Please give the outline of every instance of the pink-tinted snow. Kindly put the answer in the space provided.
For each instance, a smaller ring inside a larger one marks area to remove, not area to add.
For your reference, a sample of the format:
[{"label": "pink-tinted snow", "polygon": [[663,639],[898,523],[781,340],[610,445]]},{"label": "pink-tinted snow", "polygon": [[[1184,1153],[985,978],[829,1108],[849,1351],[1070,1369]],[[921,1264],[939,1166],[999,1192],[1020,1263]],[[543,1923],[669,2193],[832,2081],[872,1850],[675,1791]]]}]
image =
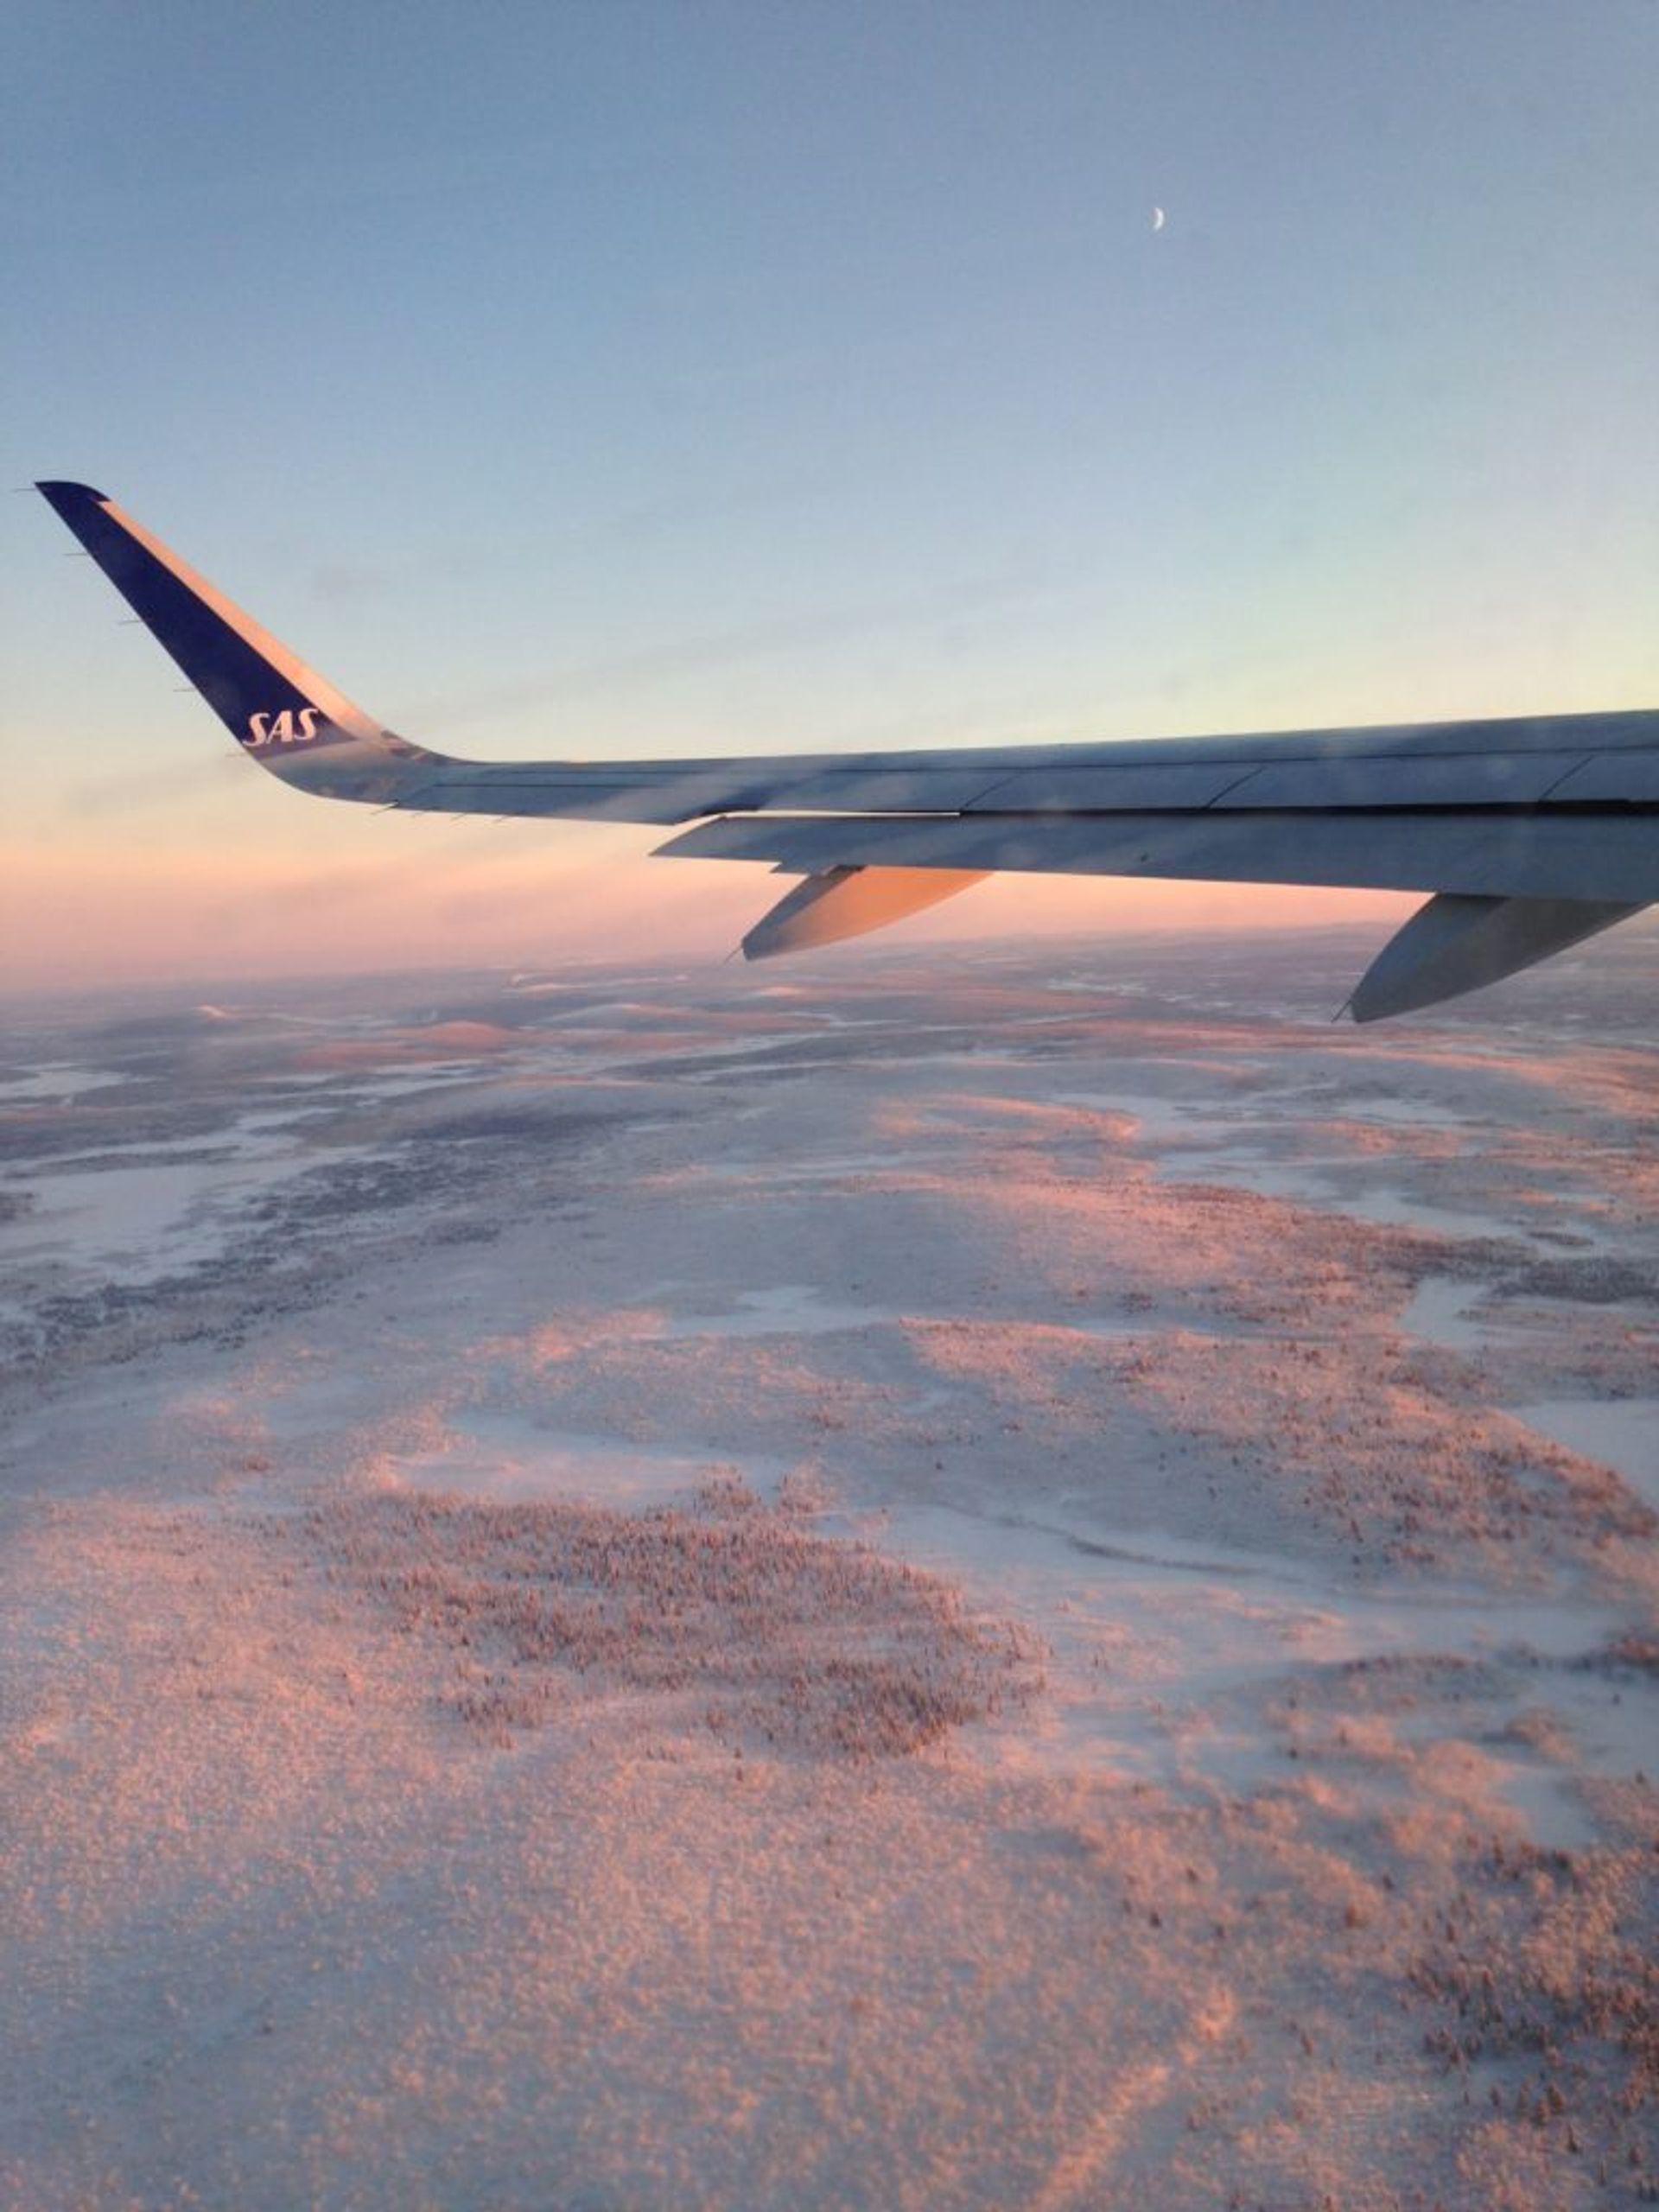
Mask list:
[{"label": "pink-tinted snow", "polygon": [[1337,984],[1300,979],[1306,942],[952,957],[858,956],[775,980],[662,975],[219,990],[213,1007],[29,1009],[0,1071],[0,1305],[9,1453],[0,1509],[0,2202],[9,2207],[969,2207],[1573,2208],[1651,2202],[1659,2065],[1659,1527],[1640,1456],[1659,1334],[1654,938],[1635,931],[1588,970],[1546,971],[1430,1023],[1363,1033],[1329,1027]]}]

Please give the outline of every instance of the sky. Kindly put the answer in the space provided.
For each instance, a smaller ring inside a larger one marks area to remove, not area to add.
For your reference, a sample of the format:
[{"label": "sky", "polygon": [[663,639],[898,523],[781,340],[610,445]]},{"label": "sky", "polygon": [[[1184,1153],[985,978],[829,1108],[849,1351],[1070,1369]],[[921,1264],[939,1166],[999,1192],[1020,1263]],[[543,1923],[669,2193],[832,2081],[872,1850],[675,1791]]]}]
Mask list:
[{"label": "sky", "polygon": [[[432,6],[276,0],[255,11],[166,0],[13,0],[0,19],[4,329],[0,337],[0,489],[63,475],[104,489],[379,718],[446,752],[523,759],[1044,741],[1653,704],[1659,700],[1659,6],[1652,0],[767,0]],[[755,869],[645,861],[650,830],[402,819],[302,799],[243,760],[38,499],[0,498],[0,989],[443,963],[533,966],[617,953],[720,958],[779,888]],[[911,927],[916,934],[1271,924],[1408,911],[1379,896],[1001,879]]]}]

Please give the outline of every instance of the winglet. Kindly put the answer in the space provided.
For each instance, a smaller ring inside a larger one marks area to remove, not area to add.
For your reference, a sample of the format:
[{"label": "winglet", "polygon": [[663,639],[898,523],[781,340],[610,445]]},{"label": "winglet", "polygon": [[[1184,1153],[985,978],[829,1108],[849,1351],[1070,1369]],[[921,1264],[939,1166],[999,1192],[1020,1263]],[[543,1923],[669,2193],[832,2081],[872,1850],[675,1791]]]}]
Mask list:
[{"label": "winglet", "polygon": [[48,480],[35,487],[246,751],[283,779],[314,792],[383,803],[395,798],[415,763],[430,764],[435,758],[390,733],[264,629],[101,493],[84,484]]}]

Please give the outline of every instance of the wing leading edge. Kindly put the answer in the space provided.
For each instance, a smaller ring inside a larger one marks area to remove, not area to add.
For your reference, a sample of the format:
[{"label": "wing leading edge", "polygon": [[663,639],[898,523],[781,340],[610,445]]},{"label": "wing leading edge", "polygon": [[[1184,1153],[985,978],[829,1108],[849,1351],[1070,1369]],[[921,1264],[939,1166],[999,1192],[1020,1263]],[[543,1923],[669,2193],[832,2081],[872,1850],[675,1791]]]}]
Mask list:
[{"label": "wing leading edge", "polygon": [[803,879],[743,941],[751,958],[861,933],[951,895],[994,870],[1426,890],[1435,895],[1380,955],[1350,1003],[1362,1021],[1435,1002],[1534,963],[1659,899],[1659,711],[1592,714],[1065,746],[611,762],[480,763],[443,756],[397,736],[353,703],[99,492],[53,480],[40,492],[247,752],[282,780],[307,793],[421,811],[613,820],[688,827],[658,850],[669,856],[753,860]]}]

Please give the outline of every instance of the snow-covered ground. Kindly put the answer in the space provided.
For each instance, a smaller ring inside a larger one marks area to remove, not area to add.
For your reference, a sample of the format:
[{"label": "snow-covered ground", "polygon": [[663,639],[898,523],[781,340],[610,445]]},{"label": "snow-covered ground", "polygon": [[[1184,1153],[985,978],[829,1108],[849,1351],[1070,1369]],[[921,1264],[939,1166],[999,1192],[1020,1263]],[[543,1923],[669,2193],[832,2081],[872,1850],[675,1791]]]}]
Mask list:
[{"label": "snow-covered ground", "polygon": [[0,1063],[0,1315],[8,1450],[0,1495],[0,2203],[48,2206],[1515,2206],[1639,2203],[1654,2182],[1659,1841],[1659,939],[1637,930],[1439,1019],[1366,1032],[1329,1025],[1363,954],[1302,938],[918,955],[879,949],[780,970],[410,980],[215,992],[213,1005],[15,1006]]}]

